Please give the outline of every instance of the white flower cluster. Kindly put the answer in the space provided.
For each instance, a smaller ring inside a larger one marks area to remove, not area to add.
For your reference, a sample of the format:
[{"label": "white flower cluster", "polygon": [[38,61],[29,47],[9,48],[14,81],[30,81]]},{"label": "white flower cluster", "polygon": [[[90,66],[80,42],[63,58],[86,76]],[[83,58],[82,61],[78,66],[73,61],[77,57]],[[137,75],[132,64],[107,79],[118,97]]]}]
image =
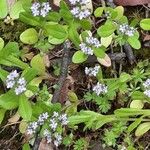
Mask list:
[{"label": "white flower cluster", "polygon": [[124,34],[128,36],[134,36],[136,29],[132,27],[130,27],[130,26],[126,24],[123,24],[119,26],[119,31],[123,34]]},{"label": "white flower cluster", "polygon": [[147,79],[143,84],[143,85],[146,89],[144,92],[145,95],[150,98],[150,79]]},{"label": "white flower cluster", "polygon": [[93,55],[93,52],[92,47],[99,48],[101,45],[98,39],[91,36],[87,37],[86,38],[85,44],[83,41],[80,45],[79,45],[82,52],[83,52],[88,55]]},{"label": "white flower cluster", "polygon": [[33,16],[40,16],[44,17],[48,14],[51,9],[50,4],[49,6],[49,2],[44,2],[40,4],[41,3],[36,2],[32,4],[31,9]]},{"label": "white flower cluster", "polygon": [[22,77],[19,78],[19,72],[18,74],[16,70],[14,71],[13,71],[7,76],[6,83],[6,87],[9,88],[14,88],[15,86],[15,91],[16,95],[22,94],[22,93],[26,91],[26,80]]},{"label": "white flower cluster", "polygon": [[97,85],[96,84],[93,88],[93,91],[98,95],[107,93],[108,89],[107,91],[107,86],[98,82]]},{"label": "white flower cluster", "polygon": [[85,74],[91,76],[96,76],[98,74],[100,67],[101,66],[95,66],[94,68],[90,67],[91,68],[86,67],[85,70]]},{"label": "white flower cluster", "polygon": [[90,10],[89,9],[85,9],[84,6],[89,3],[89,0],[69,0],[72,5],[77,5],[74,7],[73,8],[71,11],[71,12],[74,16],[75,18],[79,18],[81,20],[90,16],[91,14]]},{"label": "white flower cluster", "polygon": [[44,138],[46,139],[47,143],[51,143],[53,141],[54,144],[57,148],[62,142],[62,138],[61,134],[58,133],[57,130],[58,127],[62,127],[68,124],[68,119],[66,114],[60,114],[59,116],[58,112],[54,112],[50,120],[49,117],[49,116],[47,112],[45,113],[40,114],[37,121],[35,123],[35,121],[29,124],[28,128],[27,129],[27,134],[31,134],[29,135],[36,133],[38,127],[42,125],[47,121],[49,124],[50,129],[49,127],[49,129],[45,129],[43,133]]}]

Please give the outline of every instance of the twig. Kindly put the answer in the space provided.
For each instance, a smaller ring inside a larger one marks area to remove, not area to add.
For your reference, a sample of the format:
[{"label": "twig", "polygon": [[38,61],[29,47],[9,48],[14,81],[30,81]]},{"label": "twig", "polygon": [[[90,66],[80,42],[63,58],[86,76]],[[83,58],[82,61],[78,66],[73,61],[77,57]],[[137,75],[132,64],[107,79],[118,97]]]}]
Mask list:
[{"label": "twig", "polygon": [[66,79],[68,71],[69,59],[69,57],[70,49],[68,45],[70,44],[67,42],[65,42],[64,45],[64,50],[63,48],[64,53],[62,61],[61,70],[60,77],[58,81],[58,87],[54,92],[52,100],[52,103],[55,103],[59,101],[59,97],[60,97],[61,90]]},{"label": "twig", "polygon": [[[115,78],[117,78],[116,68],[116,64],[115,61],[112,60],[112,68],[113,66],[114,73],[113,73]],[[113,54],[114,53],[113,48],[112,42],[110,46],[111,50],[111,54]]]},{"label": "twig", "polygon": [[32,150],[38,150],[40,143],[42,139],[42,138],[39,137],[39,133],[41,130],[41,126],[39,130],[36,134],[35,139]]},{"label": "twig", "polygon": [[122,47],[124,47],[124,52],[125,52],[130,64],[132,65],[132,64],[136,62],[135,55],[134,57],[133,51],[130,45],[128,44],[126,44]]}]

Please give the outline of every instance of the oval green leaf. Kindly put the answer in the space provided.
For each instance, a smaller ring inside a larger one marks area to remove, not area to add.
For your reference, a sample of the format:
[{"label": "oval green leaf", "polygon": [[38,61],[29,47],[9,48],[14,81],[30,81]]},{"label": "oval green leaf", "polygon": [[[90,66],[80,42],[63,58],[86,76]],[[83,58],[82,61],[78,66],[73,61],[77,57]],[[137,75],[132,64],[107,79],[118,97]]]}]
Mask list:
[{"label": "oval green leaf", "polygon": [[19,107],[18,111],[20,115],[24,120],[29,121],[30,121],[32,114],[32,108],[30,103],[25,95],[21,95],[19,99]]},{"label": "oval green leaf", "polygon": [[8,10],[7,4],[7,0],[0,0],[0,18],[5,18],[7,16]]},{"label": "oval green leaf", "polygon": [[146,19],[141,20],[140,25],[142,29],[146,30],[150,30],[150,18]]},{"label": "oval green leaf", "polygon": [[75,63],[81,63],[87,60],[88,56],[81,51],[77,51],[73,56],[72,58],[72,62]]},{"label": "oval green leaf", "polygon": [[35,56],[34,56],[31,61],[31,64],[32,68],[33,68],[39,72],[37,73],[41,75],[45,74],[46,69],[45,66],[43,57],[39,54]]},{"label": "oval green leaf", "polygon": [[38,35],[37,31],[33,28],[30,28],[26,30],[20,35],[20,39],[23,43],[28,44],[35,44],[38,40]]},{"label": "oval green leaf", "polygon": [[140,124],[136,130],[135,133],[136,136],[141,136],[146,133],[146,132],[150,130],[150,122],[147,122]]}]

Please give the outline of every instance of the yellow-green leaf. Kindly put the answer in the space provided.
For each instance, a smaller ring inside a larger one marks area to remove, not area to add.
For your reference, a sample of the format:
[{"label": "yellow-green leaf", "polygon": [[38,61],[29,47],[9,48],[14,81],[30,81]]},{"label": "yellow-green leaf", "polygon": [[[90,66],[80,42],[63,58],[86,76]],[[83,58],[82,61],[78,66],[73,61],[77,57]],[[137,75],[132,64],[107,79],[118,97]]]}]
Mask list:
[{"label": "yellow-green leaf", "polygon": [[38,55],[34,56],[31,61],[31,65],[34,69],[38,71],[38,74],[42,75],[45,74],[46,69],[45,66],[43,58],[39,53]]},{"label": "yellow-green leaf", "polygon": [[35,44],[38,40],[38,35],[37,31],[33,28],[30,28],[26,30],[20,35],[20,39],[23,43],[28,44]]}]

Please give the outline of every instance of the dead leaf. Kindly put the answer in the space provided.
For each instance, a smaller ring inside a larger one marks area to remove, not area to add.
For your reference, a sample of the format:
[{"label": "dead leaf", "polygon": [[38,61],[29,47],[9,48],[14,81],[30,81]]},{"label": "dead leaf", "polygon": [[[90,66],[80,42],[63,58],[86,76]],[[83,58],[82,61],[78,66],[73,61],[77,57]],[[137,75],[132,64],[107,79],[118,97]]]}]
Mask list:
[{"label": "dead leaf", "polygon": [[110,57],[106,54],[104,58],[97,58],[98,62],[104,66],[109,67],[111,66],[111,61]]},{"label": "dead leaf", "polygon": [[11,123],[16,123],[20,118],[20,116],[18,112],[16,112],[16,114],[9,119],[7,120]]},{"label": "dead leaf", "polygon": [[59,6],[60,5],[60,1],[62,0],[53,0],[54,5]]},{"label": "dead leaf", "polygon": [[149,41],[150,39],[150,35],[145,35],[144,39],[142,40],[145,41]]},{"label": "dead leaf", "polygon": [[50,61],[49,56],[45,54],[44,57],[44,63],[46,67],[50,67]]},{"label": "dead leaf", "polygon": [[133,6],[146,4],[150,3],[150,0],[114,0],[114,1],[117,5],[126,6]]},{"label": "dead leaf", "polygon": [[45,139],[42,139],[42,141],[40,143],[38,150],[53,150],[53,145],[52,144],[48,144]]}]

